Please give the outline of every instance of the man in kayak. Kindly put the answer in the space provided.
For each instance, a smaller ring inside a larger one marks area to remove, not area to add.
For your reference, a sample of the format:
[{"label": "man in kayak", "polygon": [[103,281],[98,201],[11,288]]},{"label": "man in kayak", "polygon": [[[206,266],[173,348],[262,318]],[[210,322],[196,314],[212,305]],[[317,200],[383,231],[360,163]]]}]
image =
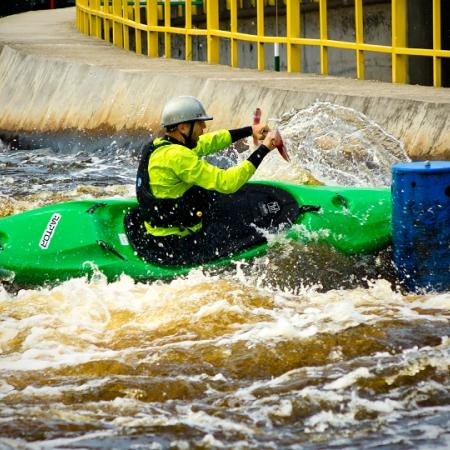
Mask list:
[{"label": "man in kayak", "polygon": [[[163,108],[161,120],[165,133],[163,137],[157,137],[144,148],[138,170],[136,186],[139,207],[133,220],[139,222],[140,234],[131,239],[138,254],[149,262],[173,265],[199,264],[230,255],[244,248],[243,242],[232,244],[236,233],[243,233],[249,237],[244,246],[261,243],[265,239],[254,228],[250,230],[248,225],[215,221],[213,206],[219,195],[236,193],[252,176],[265,156],[275,148],[275,134],[268,129],[267,125],[261,124],[230,130],[221,130],[204,134],[205,122],[214,119],[207,114],[200,100],[188,95],[172,98]],[[226,148],[236,141],[249,136],[264,141],[246,160],[231,168],[221,169],[207,162],[203,157]]]}]

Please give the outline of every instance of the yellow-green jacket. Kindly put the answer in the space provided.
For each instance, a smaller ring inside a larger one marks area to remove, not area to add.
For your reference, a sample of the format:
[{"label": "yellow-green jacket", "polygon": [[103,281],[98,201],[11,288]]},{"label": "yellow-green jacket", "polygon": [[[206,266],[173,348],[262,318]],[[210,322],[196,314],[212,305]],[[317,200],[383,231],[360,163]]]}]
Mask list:
[{"label": "yellow-green jacket", "polygon": [[[143,155],[142,163],[147,164],[148,177],[142,176],[141,183],[149,183],[148,191],[151,198],[150,209],[154,209],[157,213],[150,214],[145,222],[145,226],[148,232],[155,236],[166,236],[175,234],[183,236],[199,230],[202,225],[202,209],[196,210],[190,215],[195,215],[189,223],[189,226],[177,226],[175,212],[173,223],[165,226],[158,226],[157,214],[165,208],[165,204],[176,204],[178,212],[184,211],[187,207],[171,200],[165,203],[163,199],[182,199],[195,196],[195,186],[207,190],[227,194],[233,193],[240,189],[251,177],[257,168],[248,159],[235,166],[227,169],[221,169],[201,158],[208,155],[224,149],[233,143],[229,130],[221,130],[201,135],[195,148],[190,149],[179,143],[171,142],[168,137],[156,138],[151,144],[152,148],[146,162]],[[139,171],[138,173],[138,192],[139,188]],[[164,207],[152,207],[156,204]]]}]

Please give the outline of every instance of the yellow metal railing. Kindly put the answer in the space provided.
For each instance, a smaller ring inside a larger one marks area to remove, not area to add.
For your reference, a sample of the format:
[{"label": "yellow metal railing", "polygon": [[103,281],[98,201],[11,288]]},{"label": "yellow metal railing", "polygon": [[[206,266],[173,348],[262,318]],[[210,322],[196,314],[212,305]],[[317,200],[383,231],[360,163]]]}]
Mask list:
[{"label": "yellow metal railing", "polygon": [[[264,8],[268,5],[278,5],[278,0],[249,0],[248,4],[256,7],[256,35],[238,32],[238,8],[242,7],[243,0],[224,0],[229,11],[229,30],[220,30],[219,19],[219,0],[159,0],[77,0],[77,28],[83,33],[110,41],[115,45],[130,50],[130,29],[134,30],[133,37],[133,47],[137,53],[142,53],[142,36],[146,34],[146,45],[148,57],[159,57],[158,44],[159,33],[163,36],[165,58],[171,58],[171,39],[174,34],[184,36],[185,60],[192,60],[192,36],[205,36],[207,45],[207,62],[214,64],[220,63],[220,39],[227,39],[230,43],[230,59],[229,64],[233,67],[238,67],[238,41],[255,43],[257,48],[257,67],[260,71],[265,69],[264,52],[264,44],[285,45],[288,72],[301,72],[301,46],[315,46],[320,48],[320,70],[323,75],[328,74],[328,48],[353,50],[355,54],[357,79],[364,79],[364,52],[382,53],[391,55],[392,67],[392,81],[396,83],[407,83],[408,56],[421,56],[433,58],[433,86],[441,86],[442,58],[450,58],[450,51],[441,49],[441,0],[432,0],[432,24],[433,48],[407,48],[407,33],[406,0],[391,0],[391,45],[368,44],[364,42],[363,19],[363,0],[354,0],[355,26],[355,42],[328,39],[327,9],[327,0],[313,0],[318,4],[319,12],[320,36],[316,38],[301,37],[301,0],[279,0],[286,10],[286,36],[266,36]],[[193,27],[192,16],[200,12],[206,15],[206,28],[202,29]],[[184,17],[184,26],[173,26],[171,14],[174,7],[178,7],[178,14]]]}]

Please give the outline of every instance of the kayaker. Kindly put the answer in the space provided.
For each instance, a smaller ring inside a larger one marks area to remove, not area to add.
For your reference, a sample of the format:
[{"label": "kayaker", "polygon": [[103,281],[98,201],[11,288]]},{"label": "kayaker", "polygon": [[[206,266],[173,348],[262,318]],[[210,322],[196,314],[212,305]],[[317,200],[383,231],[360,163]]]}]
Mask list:
[{"label": "kayaker", "polygon": [[[161,116],[161,124],[165,131],[164,137],[157,137],[144,148],[138,170],[136,187],[139,206],[136,218],[142,232],[133,243],[138,253],[147,261],[173,265],[197,264],[233,254],[241,244],[233,245],[233,234],[242,232],[241,224],[219,223],[215,220],[212,206],[219,195],[236,193],[252,176],[265,156],[275,148],[274,141],[275,135],[264,123],[237,129],[216,131],[203,134],[206,127],[205,121],[212,120],[199,100],[188,95],[172,98],[164,107]],[[233,167],[226,169],[218,168],[201,158],[226,148],[236,141],[249,136],[264,142],[244,161]],[[256,244],[265,239],[254,229],[244,231]]]}]

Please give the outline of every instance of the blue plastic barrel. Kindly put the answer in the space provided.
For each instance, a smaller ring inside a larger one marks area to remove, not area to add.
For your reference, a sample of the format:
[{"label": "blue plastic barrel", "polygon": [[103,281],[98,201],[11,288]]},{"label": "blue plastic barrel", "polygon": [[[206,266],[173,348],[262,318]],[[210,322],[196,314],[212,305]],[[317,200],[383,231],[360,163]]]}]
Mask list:
[{"label": "blue plastic barrel", "polygon": [[393,258],[400,281],[409,292],[450,291],[450,161],[422,162],[401,163],[393,166],[392,196]]}]

